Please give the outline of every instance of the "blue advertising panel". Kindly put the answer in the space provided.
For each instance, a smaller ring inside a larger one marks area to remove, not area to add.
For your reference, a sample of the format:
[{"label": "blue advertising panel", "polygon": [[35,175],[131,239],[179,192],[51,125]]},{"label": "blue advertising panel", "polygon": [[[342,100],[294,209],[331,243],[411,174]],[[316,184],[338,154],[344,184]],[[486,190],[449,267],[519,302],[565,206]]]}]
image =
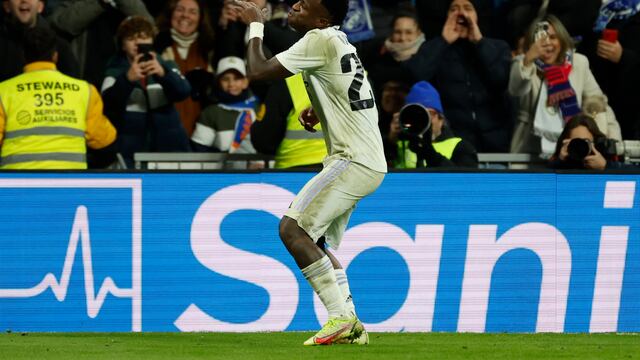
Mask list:
[{"label": "blue advertising panel", "polygon": [[[11,174],[0,175],[0,220],[4,230],[0,235],[0,328],[18,331],[259,331],[316,330],[326,319],[326,312],[278,238],[278,222],[300,188],[312,177],[312,173],[176,174]],[[479,173],[389,173],[378,190],[358,204],[336,255],[347,271],[359,316],[370,331],[550,332],[639,332],[640,326],[640,213],[636,191],[640,175],[599,175]]]}]

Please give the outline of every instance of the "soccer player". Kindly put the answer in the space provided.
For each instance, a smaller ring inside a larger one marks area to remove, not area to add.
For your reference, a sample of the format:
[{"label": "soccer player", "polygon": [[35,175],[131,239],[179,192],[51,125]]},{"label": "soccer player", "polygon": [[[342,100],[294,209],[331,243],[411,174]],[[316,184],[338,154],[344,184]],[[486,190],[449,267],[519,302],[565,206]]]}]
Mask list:
[{"label": "soccer player", "polygon": [[305,35],[289,49],[268,60],[264,55],[262,46],[264,15],[252,2],[234,1],[242,21],[249,24],[250,40],[247,46],[248,76],[253,80],[279,79],[302,73],[313,108],[303,112],[300,121],[308,131],[314,131],[313,126],[321,122],[328,154],[323,163],[323,170],[308,182],[298,194],[280,222],[280,237],[308,281],[328,311],[329,320],[317,334],[305,341],[304,345],[316,345],[340,343],[368,344],[368,336],[355,312],[345,272],[337,260],[325,247],[325,243],[337,250],[349,218],[357,202],[378,188],[387,170],[381,137],[378,127],[378,114],[370,85],[354,48],[338,28],[345,18],[348,8],[348,0],[301,0],[292,6],[289,16],[289,25]]}]

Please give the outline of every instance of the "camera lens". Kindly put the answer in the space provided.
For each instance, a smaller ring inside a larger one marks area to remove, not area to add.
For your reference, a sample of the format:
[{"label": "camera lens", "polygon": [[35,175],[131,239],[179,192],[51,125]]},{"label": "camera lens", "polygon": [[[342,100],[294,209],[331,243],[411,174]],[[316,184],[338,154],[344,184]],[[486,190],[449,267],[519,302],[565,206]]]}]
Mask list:
[{"label": "camera lens", "polygon": [[419,105],[412,104],[406,106],[401,110],[400,115],[400,122],[402,126],[403,130],[413,135],[423,135],[430,127],[431,123],[429,114],[425,108]]},{"label": "camera lens", "polygon": [[585,139],[575,138],[570,141],[567,149],[569,158],[575,161],[583,161],[585,157],[589,155],[591,151],[591,142]]}]

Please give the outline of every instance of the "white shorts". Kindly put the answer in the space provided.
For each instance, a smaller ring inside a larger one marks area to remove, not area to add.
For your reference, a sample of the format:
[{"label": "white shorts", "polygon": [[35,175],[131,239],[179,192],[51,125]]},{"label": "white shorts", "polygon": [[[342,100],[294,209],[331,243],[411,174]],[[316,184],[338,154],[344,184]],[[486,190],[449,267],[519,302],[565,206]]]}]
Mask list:
[{"label": "white shorts", "polygon": [[343,159],[332,159],[328,158],[322,171],[312,178],[297,195],[285,215],[297,221],[298,225],[316,242],[323,236],[332,249],[338,249],[341,240],[352,212],[359,200],[376,190],[382,182],[385,174],[368,168],[363,165]]}]

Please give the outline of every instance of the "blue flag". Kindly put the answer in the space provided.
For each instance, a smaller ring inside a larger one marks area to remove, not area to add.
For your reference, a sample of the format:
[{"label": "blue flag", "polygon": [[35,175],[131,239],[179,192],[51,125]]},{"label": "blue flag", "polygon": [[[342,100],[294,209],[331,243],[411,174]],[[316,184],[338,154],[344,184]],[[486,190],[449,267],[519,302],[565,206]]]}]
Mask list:
[{"label": "blue flag", "polygon": [[376,36],[370,14],[370,6],[367,0],[349,0],[349,10],[341,28],[342,31],[345,32],[350,42],[356,42],[370,39]]},{"label": "blue flag", "polygon": [[594,32],[600,32],[604,30],[609,22],[614,19],[619,20],[624,20],[629,18],[640,12],[640,0],[612,0],[602,5],[599,16],[594,26]]}]

